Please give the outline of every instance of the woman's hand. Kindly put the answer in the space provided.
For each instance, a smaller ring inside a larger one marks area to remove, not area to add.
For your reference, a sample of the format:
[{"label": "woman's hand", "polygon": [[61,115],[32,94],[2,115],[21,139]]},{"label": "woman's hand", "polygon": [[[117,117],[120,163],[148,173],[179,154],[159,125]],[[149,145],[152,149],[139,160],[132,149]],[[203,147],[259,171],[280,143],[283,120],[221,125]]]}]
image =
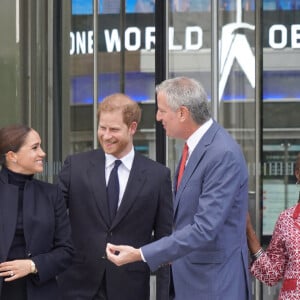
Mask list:
[{"label": "woman's hand", "polygon": [[3,281],[9,282],[26,276],[31,273],[31,260],[27,259],[21,259],[23,260],[18,260],[8,261],[0,263],[0,277],[6,277]]}]

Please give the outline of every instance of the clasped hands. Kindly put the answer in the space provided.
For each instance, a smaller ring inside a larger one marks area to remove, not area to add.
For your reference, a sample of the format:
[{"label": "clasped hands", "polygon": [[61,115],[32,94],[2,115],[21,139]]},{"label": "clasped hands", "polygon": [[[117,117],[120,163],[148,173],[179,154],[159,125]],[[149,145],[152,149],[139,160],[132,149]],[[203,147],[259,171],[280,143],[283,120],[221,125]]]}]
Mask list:
[{"label": "clasped hands", "polygon": [[106,247],[106,254],[108,259],[116,265],[119,266],[130,263],[139,261],[143,261],[142,260],[140,249],[135,248],[130,246],[119,245],[115,245],[108,243]]}]

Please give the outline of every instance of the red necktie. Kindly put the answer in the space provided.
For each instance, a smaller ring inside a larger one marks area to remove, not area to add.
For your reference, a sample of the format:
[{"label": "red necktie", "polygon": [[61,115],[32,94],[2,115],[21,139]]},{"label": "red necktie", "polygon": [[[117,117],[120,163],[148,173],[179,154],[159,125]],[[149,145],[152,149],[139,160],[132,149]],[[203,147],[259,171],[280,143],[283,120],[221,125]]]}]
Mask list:
[{"label": "red necktie", "polygon": [[188,146],[186,142],[184,145],[184,146],[182,154],[182,156],[179,169],[177,180],[177,190],[178,188],[182,178],[186,163],[188,155]]}]

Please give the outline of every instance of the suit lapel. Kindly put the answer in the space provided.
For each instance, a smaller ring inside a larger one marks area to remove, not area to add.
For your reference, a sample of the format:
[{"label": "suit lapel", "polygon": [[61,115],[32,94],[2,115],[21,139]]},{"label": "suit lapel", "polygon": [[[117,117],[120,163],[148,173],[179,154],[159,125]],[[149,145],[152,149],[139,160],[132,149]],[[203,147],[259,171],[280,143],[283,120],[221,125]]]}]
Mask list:
[{"label": "suit lapel", "polygon": [[176,213],[178,205],[180,201],[181,195],[184,190],[186,185],[188,182],[204,156],[207,148],[212,142],[216,133],[219,129],[219,125],[215,122],[214,121],[212,125],[207,131],[197,145],[189,159],[185,169],[184,171],[184,175],[182,178],[180,186],[175,195],[174,206],[174,214]]},{"label": "suit lapel", "polygon": [[136,198],[144,184],[146,179],[145,172],[146,172],[146,168],[143,164],[139,153],[135,152],[135,156],[134,159],[128,180],[126,187],[121,204],[118,210],[115,218],[113,221],[112,226],[114,226],[120,222],[127,214],[130,209],[136,200]]},{"label": "suit lapel", "polygon": [[110,221],[109,218],[109,213],[107,201],[106,191],[105,168],[105,157],[104,153],[100,150],[95,152],[95,156],[91,158],[88,166],[86,169],[87,178],[90,180],[93,197],[96,206],[102,216],[102,218],[109,228]]}]

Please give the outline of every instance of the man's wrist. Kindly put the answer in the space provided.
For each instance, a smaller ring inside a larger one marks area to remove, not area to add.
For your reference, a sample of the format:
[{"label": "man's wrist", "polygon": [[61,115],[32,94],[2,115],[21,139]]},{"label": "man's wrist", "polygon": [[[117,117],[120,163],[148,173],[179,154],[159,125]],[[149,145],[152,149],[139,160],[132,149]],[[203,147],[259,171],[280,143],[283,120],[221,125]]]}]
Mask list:
[{"label": "man's wrist", "polygon": [[144,256],[141,248],[139,250],[141,258],[143,262],[146,262],[146,260]]}]

